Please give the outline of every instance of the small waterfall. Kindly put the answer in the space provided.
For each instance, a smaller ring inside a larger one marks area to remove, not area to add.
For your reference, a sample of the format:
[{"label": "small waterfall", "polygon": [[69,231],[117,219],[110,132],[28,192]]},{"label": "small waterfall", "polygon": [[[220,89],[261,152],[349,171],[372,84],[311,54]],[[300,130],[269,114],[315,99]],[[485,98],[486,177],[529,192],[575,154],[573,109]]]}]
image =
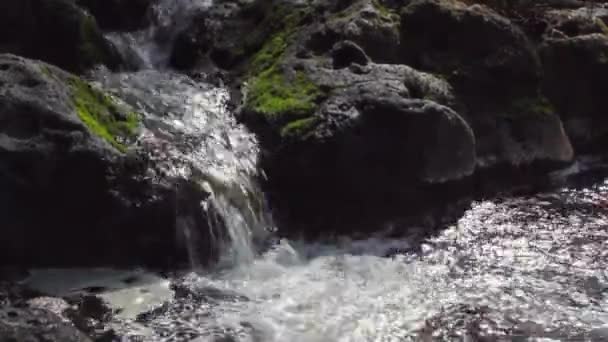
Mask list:
[{"label": "small waterfall", "polygon": [[193,268],[200,267],[199,261],[204,253],[199,249],[210,246],[221,251],[218,267],[227,267],[252,261],[256,254],[256,241],[265,240],[272,226],[272,221],[267,211],[263,195],[257,185],[258,172],[256,165],[258,154],[258,146],[255,136],[238,123],[227,109],[228,90],[203,83],[199,83],[186,76],[171,71],[145,70],[129,73],[111,73],[100,69],[95,77],[103,88],[130,104],[145,115],[145,131],[140,138],[140,144],[148,150],[158,169],[165,175],[194,180],[211,195],[199,205],[208,213],[209,226],[211,230],[207,235],[214,239],[200,246],[200,233],[195,230],[196,223],[184,218],[177,219],[176,225],[188,250]]},{"label": "small waterfall", "polygon": [[167,66],[171,53],[172,46],[179,32],[188,26],[194,15],[212,6],[213,0],[158,0],[150,9],[148,14],[151,25],[144,29],[134,32],[121,32],[107,33],[107,37],[119,50],[128,64],[139,69],[163,69]]},{"label": "small waterfall", "polygon": [[[264,240],[273,223],[265,208],[264,198],[255,181],[258,176],[256,166],[258,147],[255,137],[237,122],[227,109],[228,92],[224,89],[196,82],[190,78],[167,69],[173,43],[176,37],[190,22],[195,15],[213,5],[213,0],[158,0],[149,11],[151,26],[138,32],[108,33],[107,37],[115,44],[126,59],[136,66],[141,71],[128,73],[111,73],[101,69],[96,76],[101,86],[133,106],[146,115],[146,131],[141,138],[141,142],[148,149],[163,173],[170,176],[196,180],[211,196],[200,205],[208,214],[211,240],[205,246],[220,250],[219,267],[251,262],[255,255],[255,241]],[[198,269],[202,254],[199,233],[195,230],[196,223],[181,217],[175,224],[188,250],[192,266]]]}]

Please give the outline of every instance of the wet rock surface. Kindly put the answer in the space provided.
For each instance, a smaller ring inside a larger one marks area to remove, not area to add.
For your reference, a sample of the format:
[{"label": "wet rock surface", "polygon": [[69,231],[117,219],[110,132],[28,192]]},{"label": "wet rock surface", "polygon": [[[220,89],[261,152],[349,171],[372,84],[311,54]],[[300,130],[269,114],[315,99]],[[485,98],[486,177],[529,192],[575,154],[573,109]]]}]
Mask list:
[{"label": "wet rock surface", "polygon": [[[176,216],[191,217],[206,227],[205,215],[198,205],[207,195],[202,189],[186,182],[152,179],[148,173],[151,164],[139,152],[129,150],[129,145],[135,140],[140,124],[136,114],[81,79],[46,64],[10,55],[0,55],[0,154],[1,194],[3,233],[0,239],[2,263],[25,265],[124,265],[145,264],[161,266],[185,260],[185,253],[176,242],[175,224]],[[160,249],[170,253],[161,255],[156,252]]]},{"label": "wet rock surface", "polygon": [[5,341],[28,341],[37,342],[50,341],[57,342],[61,341],[72,342],[88,342],[93,341],[69,323],[65,322],[59,317],[48,311],[41,309],[9,308],[7,309],[0,309],[0,340]]}]

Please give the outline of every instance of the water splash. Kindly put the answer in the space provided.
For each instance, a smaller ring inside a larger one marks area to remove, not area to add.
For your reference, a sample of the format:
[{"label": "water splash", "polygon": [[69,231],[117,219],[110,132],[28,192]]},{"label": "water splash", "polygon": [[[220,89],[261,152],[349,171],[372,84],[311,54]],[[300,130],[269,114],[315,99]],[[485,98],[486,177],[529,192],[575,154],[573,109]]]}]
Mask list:
[{"label": "water splash", "polygon": [[602,202],[608,194],[608,180],[594,185],[570,187],[529,197],[515,197],[475,203],[457,223],[428,238],[418,247],[407,236],[396,238],[373,237],[362,240],[343,239],[330,243],[311,243],[283,240],[250,263],[201,275],[194,273],[173,281],[185,289],[186,295],[177,296],[162,313],[148,316],[141,323],[154,332],[145,339],[152,341],[188,340],[205,341],[313,341],[336,342],[409,341],[604,341],[608,334],[608,209]]},{"label": "water splash", "polygon": [[123,58],[139,69],[165,69],[169,61],[173,44],[178,34],[187,27],[196,14],[208,8],[213,5],[213,0],[160,0],[153,4],[149,12],[151,26],[136,32],[113,32],[105,35],[117,47]]},{"label": "water splash", "polygon": [[[257,186],[258,171],[256,165],[259,151],[255,136],[237,122],[227,109],[228,94],[225,89],[197,82],[186,76],[168,71],[145,70],[140,72],[115,74],[99,71],[97,78],[102,87],[132,105],[145,115],[145,131],[140,138],[140,143],[148,150],[158,169],[165,175],[197,180],[211,195],[208,200],[201,204],[209,213],[210,235],[218,238],[211,242],[222,251],[219,267],[251,262],[256,254],[255,239],[264,240],[273,224],[267,210],[263,195]],[[176,223],[187,243],[193,266],[197,266],[198,254],[196,233],[191,222],[181,220]]]}]

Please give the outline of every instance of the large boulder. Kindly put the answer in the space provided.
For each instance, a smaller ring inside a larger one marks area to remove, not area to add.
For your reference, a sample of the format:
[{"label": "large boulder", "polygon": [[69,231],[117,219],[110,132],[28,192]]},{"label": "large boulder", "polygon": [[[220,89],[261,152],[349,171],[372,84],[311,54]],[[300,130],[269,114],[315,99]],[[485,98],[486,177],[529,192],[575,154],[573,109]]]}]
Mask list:
[{"label": "large boulder", "polygon": [[572,147],[554,107],[540,94],[541,67],[535,49],[524,33],[508,19],[481,5],[470,6],[457,1],[433,0],[413,0],[401,10],[401,37],[403,62],[421,69],[441,75],[452,85],[459,103],[458,108],[474,130],[477,142],[478,165],[485,167],[506,165],[518,167],[533,164],[555,165],[571,161],[573,157]]},{"label": "large boulder", "polygon": [[[154,179],[149,161],[131,147],[137,136],[140,125],[139,115],[83,80],[50,65],[10,55],[0,55],[0,208],[1,233],[0,238],[0,262],[5,265],[46,266],[111,265],[131,265],[144,264],[161,267],[187,260],[187,253],[179,245],[179,235],[176,226],[178,217],[190,218],[194,228],[200,227],[202,232],[208,231],[206,215],[199,205],[208,195],[195,184],[184,181],[165,179]],[[210,249],[203,246],[202,250],[209,253]]]},{"label": "large boulder", "polygon": [[556,107],[576,148],[582,151],[589,150],[604,150],[603,145],[608,137],[608,119],[604,107],[604,87],[608,80],[608,36],[598,33],[594,34],[545,40],[540,49],[544,67],[545,77],[543,84],[543,91]]},{"label": "large boulder", "polygon": [[104,64],[112,68],[118,67],[120,63],[120,57],[111,43],[104,38],[96,23],[95,19],[75,4],[73,0],[25,0],[21,1],[1,1],[0,6],[0,53],[11,53],[42,60],[73,72],[81,72],[97,64]]},{"label": "large boulder", "polygon": [[475,140],[469,126],[459,114],[441,103],[452,103],[450,88],[446,81],[401,65],[369,63],[362,52],[350,59],[336,52],[347,47],[354,51],[363,51],[353,42],[338,43],[322,56],[300,56],[300,52],[307,43],[307,32],[302,33],[303,39],[292,38],[288,32],[274,37],[254,56],[242,116],[259,135],[266,152],[262,159],[262,166],[268,176],[271,195],[278,199],[272,203],[279,209],[279,217],[290,224],[299,223],[310,234],[321,233],[329,229],[353,232],[374,225],[370,222],[410,213],[445,197],[430,188],[436,185],[464,179],[473,173],[475,166]]}]

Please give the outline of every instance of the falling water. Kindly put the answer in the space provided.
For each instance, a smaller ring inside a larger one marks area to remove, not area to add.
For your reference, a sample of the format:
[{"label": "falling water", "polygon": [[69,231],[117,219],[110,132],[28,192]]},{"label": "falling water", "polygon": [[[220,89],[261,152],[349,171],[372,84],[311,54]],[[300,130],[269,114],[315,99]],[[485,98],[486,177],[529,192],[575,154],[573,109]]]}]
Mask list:
[{"label": "falling water", "polygon": [[213,0],[160,0],[153,4],[149,12],[151,25],[143,30],[132,32],[108,33],[107,36],[117,47],[121,52],[125,60],[129,61],[136,66],[143,69],[163,69],[167,66],[170,56],[173,43],[179,32],[188,26],[195,14],[208,8],[213,4]]},{"label": "falling water", "polygon": [[[194,179],[200,183],[212,196],[202,205],[209,213],[211,236],[226,233],[229,238],[225,241],[220,238],[213,242],[221,245],[222,255],[220,266],[251,262],[255,256],[254,239],[263,239],[272,225],[265,209],[264,199],[256,183],[258,172],[256,165],[258,149],[255,137],[236,121],[227,108],[228,93],[225,89],[194,81],[186,76],[169,71],[144,70],[132,73],[113,73],[101,72],[96,76],[104,88],[134,106],[145,115],[146,130],[140,138],[140,143],[144,146],[159,169],[166,175]],[[196,265],[196,233],[190,223],[182,219],[176,225],[184,234],[190,250],[192,262]]]}]

